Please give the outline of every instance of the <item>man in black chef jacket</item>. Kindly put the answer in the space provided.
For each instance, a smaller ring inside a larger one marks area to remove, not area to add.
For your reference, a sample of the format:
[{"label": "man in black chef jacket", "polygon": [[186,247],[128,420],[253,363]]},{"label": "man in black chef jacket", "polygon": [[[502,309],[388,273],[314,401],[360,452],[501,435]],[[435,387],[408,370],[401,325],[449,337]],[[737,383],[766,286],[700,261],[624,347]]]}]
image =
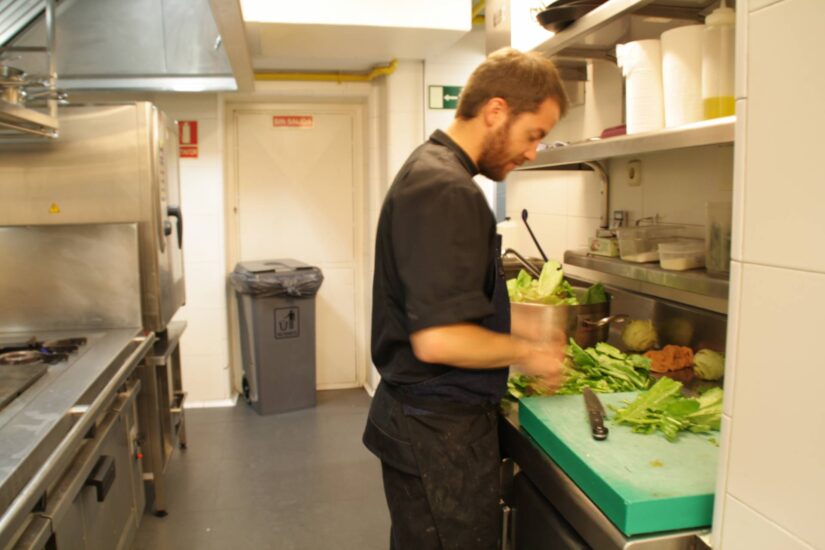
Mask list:
[{"label": "man in black chef jacket", "polygon": [[493,215],[472,177],[478,173],[500,182],[513,168],[535,157],[537,146],[567,110],[568,101],[555,66],[543,56],[506,49],[493,53],[474,71],[462,92],[455,119],[446,132],[437,131],[412,153],[397,175],[385,199],[378,223],[373,291],[372,330],[372,359],[382,378],[373,399],[363,442],[381,460],[385,491],[392,522],[390,547],[394,550],[484,550],[497,548],[500,534],[497,405],[505,393],[509,364],[518,365],[522,372],[544,376],[549,386],[559,385],[563,342],[531,342],[510,336],[509,302],[500,266],[500,245]]}]

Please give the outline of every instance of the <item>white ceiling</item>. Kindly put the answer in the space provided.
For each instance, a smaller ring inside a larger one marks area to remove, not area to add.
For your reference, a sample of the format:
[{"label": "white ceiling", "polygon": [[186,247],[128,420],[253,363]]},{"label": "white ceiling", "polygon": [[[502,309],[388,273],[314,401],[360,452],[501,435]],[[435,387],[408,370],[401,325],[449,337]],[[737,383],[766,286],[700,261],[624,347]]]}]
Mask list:
[{"label": "white ceiling", "polygon": [[456,30],[450,29],[302,24],[246,23],[247,43],[254,71],[365,71],[377,65],[386,65],[391,59],[425,59],[442,51],[455,43],[471,29],[469,14],[466,29]]},{"label": "white ceiling", "polygon": [[[322,0],[282,2],[267,0],[209,0],[224,40],[239,41],[241,33],[228,33],[224,27],[241,28],[247,52],[233,62],[231,53],[229,58],[237,78],[238,72],[235,67],[248,66],[248,72],[311,71],[365,71],[377,66],[385,66],[393,59],[425,59],[448,48],[472,29],[472,0]],[[233,10],[239,20],[222,17],[220,12],[233,3],[241,9]]]}]

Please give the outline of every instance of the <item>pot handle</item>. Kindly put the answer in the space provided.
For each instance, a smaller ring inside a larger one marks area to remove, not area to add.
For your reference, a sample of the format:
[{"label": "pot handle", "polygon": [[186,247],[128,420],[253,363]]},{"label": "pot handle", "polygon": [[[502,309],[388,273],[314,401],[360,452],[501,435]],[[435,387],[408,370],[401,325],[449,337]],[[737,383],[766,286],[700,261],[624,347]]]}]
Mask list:
[{"label": "pot handle", "polygon": [[619,323],[623,323],[629,320],[630,316],[626,314],[616,314],[595,321],[589,320],[583,320],[582,323],[585,326],[589,328],[599,328],[607,325],[612,322]]}]

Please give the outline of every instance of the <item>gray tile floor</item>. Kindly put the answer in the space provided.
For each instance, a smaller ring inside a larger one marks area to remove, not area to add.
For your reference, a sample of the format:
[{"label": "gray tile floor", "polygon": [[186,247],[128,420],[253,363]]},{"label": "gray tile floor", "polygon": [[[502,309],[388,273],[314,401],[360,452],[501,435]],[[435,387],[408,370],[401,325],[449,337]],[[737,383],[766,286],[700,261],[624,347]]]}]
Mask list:
[{"label": "gray tile floor", "polygon": [[176,452],[168,468],[168,516],[162,519],[145,513],[132,550],[195,549],[199,550],[248,549],[307,550],[322,549],[380,550],[388,548],[389,518],[383,493],[379,461],[362,446],[361,438],[370,399],[363,389],[319,392],[316,408],[268,416],[259,416],[241,401],[233,408],[191,409],[186,410],[188,450]]}]

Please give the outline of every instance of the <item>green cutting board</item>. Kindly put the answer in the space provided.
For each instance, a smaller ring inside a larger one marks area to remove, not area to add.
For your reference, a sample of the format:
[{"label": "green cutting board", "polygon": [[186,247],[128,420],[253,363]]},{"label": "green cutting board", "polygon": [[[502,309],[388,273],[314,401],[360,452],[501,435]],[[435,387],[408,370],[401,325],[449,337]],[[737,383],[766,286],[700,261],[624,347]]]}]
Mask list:
[{"label": "green cutting board", "polygon": [[[714,492],[719,448],[705,435],[681,433],[676,442],[668,442],[660,432],[648,435],[633,433],[629,427],[607,422],[610,433],[606,441],[593,440],[582,395],[561,396],[524,398],[519,403],[519,417],[521,425],[547,453],[626,536],[632,535],[710,526],[712,521]],[[598,395],[607,410],[608,418],[613,415],[608,405],[619,406],[636,398],[637,392]]]}]

